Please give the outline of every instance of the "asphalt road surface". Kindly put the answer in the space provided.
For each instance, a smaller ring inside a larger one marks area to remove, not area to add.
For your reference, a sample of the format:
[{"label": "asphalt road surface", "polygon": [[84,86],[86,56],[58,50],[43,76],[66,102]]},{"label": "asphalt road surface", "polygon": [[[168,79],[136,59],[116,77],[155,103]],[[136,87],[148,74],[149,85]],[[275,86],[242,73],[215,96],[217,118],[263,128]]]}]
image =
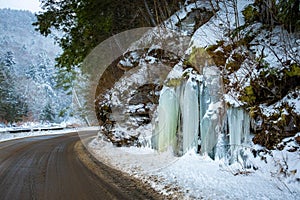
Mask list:
[{"label": "asphalt road surface", "polygon": [[98,163],[101,177],[97,176],[84,165],[79,159],[74,150],[74,146],[79,139],[77,132],[63,135],[42,136],[9,141],[0,143],[0,200],[24,200],[28,199],[33,200],[38,199],[61,200],[74,200],[78,199],[82,200],[97,199],[157,199],[161,197],[153,191],[146,188],[129,177],[123,176],[121,172],[112,169],[101,163]]}]

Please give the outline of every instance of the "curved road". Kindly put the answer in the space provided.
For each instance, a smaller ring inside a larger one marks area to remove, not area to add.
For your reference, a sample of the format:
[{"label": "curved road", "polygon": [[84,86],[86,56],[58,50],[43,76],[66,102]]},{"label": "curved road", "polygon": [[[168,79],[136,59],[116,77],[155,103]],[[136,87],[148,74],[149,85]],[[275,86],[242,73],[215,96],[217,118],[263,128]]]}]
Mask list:
[{"label": "curved road", "polygon": [[100,168],[101,177],[97,176],[89,170],[82,164],[74,150],[74,146],[79,139],[77,132],[64,135],[58,135],[35,137],[9,141],[0,143],[0,200],[31,199],[51,199],[55,200],[62,199],[71,200],[80,199],[84,200],[95,199],[158,199],[159,195],[148,189],[129,177],[123,176],[121,172],[112,169],[101,163],[97,163]]}]

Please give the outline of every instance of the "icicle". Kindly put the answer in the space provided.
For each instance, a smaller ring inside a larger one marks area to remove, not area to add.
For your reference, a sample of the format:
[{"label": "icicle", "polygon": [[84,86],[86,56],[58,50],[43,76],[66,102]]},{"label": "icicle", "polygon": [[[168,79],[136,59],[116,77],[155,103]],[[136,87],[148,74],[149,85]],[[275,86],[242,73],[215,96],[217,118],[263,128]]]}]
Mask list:
[{"label": "icicle", "polygon": [[200,129],[201,137],[200,135],[201,141],[201,150],[202,154],[203,154],[208,151],[208,146],[207,148],[208,142],[207,143],[209,131],[207,123],[208,123],[204,118],[206,112],[208,108],[209,102],[210,104],[210,99],[208,95],[206,85],[205,87],[204,82],[201,86],[199,98],[200,104]]},{"label": "icicle", "polygon": [[250,128],[250,118],[248,113],[242,108],[230,107],[227,111],[228,120],[229,134],[229,141],[232,160],[233,162],[238,160],[239,158],[239,149],[241,149],[242,144],[245,144],[249,142]]},{"label": "icicle", "polygon": [[164,87],[161,92],[158,109],[158,127],[157,138],[158,142],[157,143],[157,147],[158,151],[165,151],[169,146],[174,147],[175,144],[177,127],[179,111],[179,104],[178,97],[175,92],[174,88],[166,87]]},{"label": "icicle", "polygon": [[210,103],[208,109],[205,114],[201,122],[201,150],[202,154],[208,154],[211,158],[215,159],[215,152],[218,141],[218,138],[221,133],[221,125],[220,120],[221,122],[221,116],[219,112],[219,110],[222,106],[222,102],[218,102],[214,103]]},{"label": "icicle", "polygon": [[182,129],[183,139],[182,144],[183,142],[183,153],[184,153],[190,149],[197,146],[198,135],[199,131],[199,114],[198,93],[198,85],[196,81],[188,80],[184,89],[183,98],[183,102],[181,102],[182,121]]},{"label": "icicle", "polygon": [[178,97],[180,105],[180,107],[178,119],[178,124],[176,137],[177,141],[176,140],[176,145],[174,153],[178,155],[178,156],[182,156],[184,154],[183,145],[183,125],[182,127],[183,121],[183,117],[182,112],[184,105],[184,94],[186,83],[186,81],[183,81],[180,86],[181,87],[177,87],[176,90]]},{"label": "icicle", "polygon": [[215,160],[217,160],[226,159],[226,158],[228,155],[228,142],[225,132],[221,131],[223,132],[218,136],[218,140],[215,152]]},{"label": "icicle", "polygon": [[201,153],[205,155],[206,154],[213,158],[214,160],[215,156],[216,148],[218,147],[218,143],[220,139],[219,135],[220,136],[223,124],[224,110],[224,105],[222,99],[222,84],[220,76],[220,73],[218,69],[213,67],[204,68],[203,77],[204,75],[204,82],[201,86],[200,95],[200,123]]}]

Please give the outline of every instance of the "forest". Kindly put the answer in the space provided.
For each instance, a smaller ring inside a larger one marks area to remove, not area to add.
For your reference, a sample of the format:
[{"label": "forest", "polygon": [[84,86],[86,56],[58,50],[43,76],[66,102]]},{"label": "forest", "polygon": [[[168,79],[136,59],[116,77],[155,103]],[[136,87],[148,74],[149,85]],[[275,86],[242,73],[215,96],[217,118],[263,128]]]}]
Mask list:
[{"label": "forest", "polygon": [[34,121],[49,122],[54,122],[58,123],[63,121],[70,113],[67,109],[70,104],[72,96],[68,95],[69,91],[65,91],[62,87],[57,88],[59,69],[55,67],[55,57],[59,55],[62,51],[54,42],[53,38],[45,38],[35,31],[32,25],[36,20],[34,14],[28,11],[21,11],[6,9],[0,9],[0,16],[1,21],[0,26],[0,103],[0,119],[1,123],[8,124],[19,122],[30,122]]}]

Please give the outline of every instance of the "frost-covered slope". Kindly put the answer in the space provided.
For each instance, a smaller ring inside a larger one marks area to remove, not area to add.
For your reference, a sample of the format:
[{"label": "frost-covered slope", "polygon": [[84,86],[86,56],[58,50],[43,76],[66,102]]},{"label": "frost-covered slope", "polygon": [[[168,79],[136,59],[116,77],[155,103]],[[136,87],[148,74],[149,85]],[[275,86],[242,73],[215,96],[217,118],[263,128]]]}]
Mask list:
[{"label": "frost-covered slope", "polygon": [[[17,113],[22,109],[16,105],[0,109],[6,110],[6,114],[1,113],[1,121],[19,121],[23,120],[27,121],[42,121],[59,122],[63,121],[68,114],[65,109],[71,102],[71,98],[61,89],[56,88],[57,82],[57,78],[58,69],[55,68],[55,58],[61,51],[59,47],[54,44],[53,38],[46,38],[35,31],[32,25],[36,20],[34,14],[28,11],[21,11],[6,9],[0,9],[0,54],[1,66],[3,66],[1,73],[8,74],[5,77],[9,90],[14,96],[7,104],[8,105],[13,103],[18,96],[23,105],[23,113],[18,115],[14,120],[14,112]],[[14,111],[9,107],[15,107]],[[5,87],[3,84],[1,87]]]},{"label": "frost-covered slope", "polygon": [[25,69],[32,65],[39,65],[41,61],[41,55],[46,54],[53,64],[55,56],[59,54],[61,50],[57,45],[54,45],[54,40],[50,38],[46,38],[37,32],[32,25],[36,20],[36,18],[34,14],[28,11],[22,11],[6,9],[0,9],[0,39],[1,55],[9,51],[13,52],[15,59],[15,61],[20,67],[18,71],[21,72]]}]

